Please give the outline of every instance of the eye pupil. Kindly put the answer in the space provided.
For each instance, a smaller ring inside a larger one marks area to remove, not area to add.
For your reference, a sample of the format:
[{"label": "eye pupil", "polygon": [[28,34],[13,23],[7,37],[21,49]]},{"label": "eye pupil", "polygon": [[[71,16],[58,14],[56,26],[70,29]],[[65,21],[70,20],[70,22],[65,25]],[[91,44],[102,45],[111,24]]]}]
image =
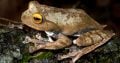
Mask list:
[{"label": "eye pupil", "polygon": [[34,20],[42,20],[40,18],[34,17]]},{"label": "eye pupil", "polygon": [[41,22],[42,24],[42,15],[38,13],[36,13],[32,15],[34,23],[40,24]]}]

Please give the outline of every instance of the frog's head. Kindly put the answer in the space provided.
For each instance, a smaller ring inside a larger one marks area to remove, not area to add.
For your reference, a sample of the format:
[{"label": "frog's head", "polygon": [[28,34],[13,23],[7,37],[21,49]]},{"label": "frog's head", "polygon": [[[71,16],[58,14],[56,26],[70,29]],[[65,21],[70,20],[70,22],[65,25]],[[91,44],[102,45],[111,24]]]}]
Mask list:
[{"label": "frog's head", "polygon": [[37,1],[31,1],[29,4],[28,9],[22,13],[21,19],[23,24],[24,24],[34,29],[42,31],[46,31],[57,30],[60,28],[54,23],[45,19],[44,16],[45,18],[45,14],[43,14],[48,12],[44,12],[47,10],[43,8],[47,8],[47,6],[39,4]]}]

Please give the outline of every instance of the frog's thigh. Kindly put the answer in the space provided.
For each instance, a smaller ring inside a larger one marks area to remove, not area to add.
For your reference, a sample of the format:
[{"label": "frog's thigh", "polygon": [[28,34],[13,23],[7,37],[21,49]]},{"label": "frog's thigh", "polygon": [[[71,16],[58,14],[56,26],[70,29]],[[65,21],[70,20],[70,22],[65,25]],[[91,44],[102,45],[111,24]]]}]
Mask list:
[{"label": "frog's thigh", "polygon": [[100,42],[108,37],[108,35],[105,31],[101,30],[95,30],[85,33],[77,38],[78,39],[73,40],[73,44],[76,44],[78,46],[87,46],[92,45],[96,43]]}]

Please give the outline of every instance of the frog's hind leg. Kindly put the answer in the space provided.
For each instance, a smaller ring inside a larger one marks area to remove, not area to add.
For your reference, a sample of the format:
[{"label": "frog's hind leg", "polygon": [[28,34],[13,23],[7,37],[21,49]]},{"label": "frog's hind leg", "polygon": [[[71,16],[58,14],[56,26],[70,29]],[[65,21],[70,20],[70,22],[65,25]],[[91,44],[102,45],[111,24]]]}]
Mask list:
[{"label": "frog's hind leg", "polygon": [[[66,55],[64,55],[58,58],[60,60],[65,58],[72,58],[72,61],[70,62],[75,63],[82,56],[94,50],[98,47],[104,44],[105,43],[110,39],[110,40],[113,35],[116,35],[113,33],[108,31],[103,31],[103,30],[94,30],[94,31],[91,31],[84,34],[83,34],[82,38],[81,37],[79,37],[76,40],[75,44],[77,44],[78,46],[87,46],[87,47],[84,48],[78,51],[74,51]],[[87,40],[87,42],[86,43],[88,43],[88,44],[83,43],[81,41],[86,41]],[[88,37],[88,36],[91,37],[91,40],[90,39],[86,39],[86,37]],[[96,41],[96,43],[94,42],[93,41]],[[78,44],[78,43],[81,43],[81,44]],[[99,38],[97,38],[99,36]],[[88,46],[89,44],[90,46]],[[95,38],[95,37],[97,37]],[[83,39],[85,39],[83,40]],[[92,45],[92,44],[94,44]],[[92,41],[92,42],[91,42]]]},{"label": "frog's hind leg", "polygon": [[71,40],[66,36],[62,34],[60,34],[59,33],[58,38],[56,41],[52,42],[47,42],[43,44],[40,44],[35,47],[30,47],[32,48],[28,51],[30,52],[31,52],[31,53],[36,51],[42,49],[54,50],[63,48],[68,46],[72,44]]}]

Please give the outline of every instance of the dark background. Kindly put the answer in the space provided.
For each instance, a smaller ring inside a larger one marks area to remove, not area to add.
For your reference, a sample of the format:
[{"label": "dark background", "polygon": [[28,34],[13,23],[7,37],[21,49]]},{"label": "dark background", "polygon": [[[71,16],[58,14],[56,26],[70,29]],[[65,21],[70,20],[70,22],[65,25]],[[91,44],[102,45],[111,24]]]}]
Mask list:
[{"label": "dark background", "polygon": [[[38,1],[42,4],[53,6],[61,8],[76,8],[80,9],[79,8],[83,9],[93,18],[97,21],[102,24],[107,24],[109,28],[111,28],[118,34],[120,33],[120,29],[119,31],[120,25],[119,26],[120,22],[120,0],[36,0]],[[28,2],[31,0],[0,0],[0,17],[3,17],[11,20],[20,21],[20,17],[22,12],[27,9]]]}]

